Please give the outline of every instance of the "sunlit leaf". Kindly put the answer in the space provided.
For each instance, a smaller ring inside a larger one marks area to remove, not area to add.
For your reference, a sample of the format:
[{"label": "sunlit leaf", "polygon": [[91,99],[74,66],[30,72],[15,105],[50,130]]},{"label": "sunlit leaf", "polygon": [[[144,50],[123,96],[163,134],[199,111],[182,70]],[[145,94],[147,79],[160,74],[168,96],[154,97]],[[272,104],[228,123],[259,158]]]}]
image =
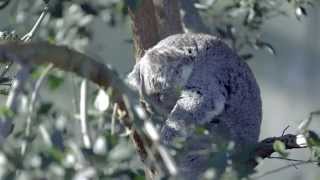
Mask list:
[{"label": "sunlit leaf", "polygon": [[14,112],[10,109],[8,107],[2,106],[4,107],[0,107],[0,116],[4,117],[11,118],[14,116]]},{"label": "sunlit leaf", "polygon": [[107,151],[107,146],[106,139],[102,136],[101,136],[97,138],[93,146],[93,151],[95,154],[102,155],[106,153]]},{"label": "sunlit leaf", "polygon": [[287,151],[286,153],[286,147],[284,143],[278,140],[276,140],[273,144],[273,149],[277,152],[283,157],[287,157],[289,155]]},{"label": "sunlit leaf", "polygon": [[118,161],[122,161],[128,159],[134,152],[132,148],[129,144],[124,142],[121,142],[115,146],[109,153],[109,159],[111,160]]},{"label": "sunlit leaf", "polygon": [[296,144],[297,144],[301,147],[306,147],[307,145],[307,140],[305,136],[306,135],[300,134],[299,133],[296,137]]},{"label": "sunlit leaf", "polygon": [[272,45],[266,42],[259,40],[257,40],[255,44],[256,48],[259,49],[263,49],[270,53],[270,54],[275,55],[276,55],[276,52]]},{"label": "sunlit leaf", "polygon": [[62,151],[59,150],[55,148],[51,148],[49,149],[48,150],[48,155],[53,158],[53,160],[60,162],[62,162],[65,156]]},{"label": "sunlit leaf", "polygon": [[108,94],[102,89],[100,89],[98,93],[94,102],[94,107],[101,112],[103,112],[107,110],[110,105],[110,98]]},{"label": "sunlit leaf", "polygon": [[208,130],[206,128],[202,127],[196,127],[195,132],[195,133],[199,135],[203,135],[207,133]]},{"label": "sunlit leaf", "polygon": [[305,8],[301,6],[300,6],[295,9],[295,13],[298,19],[299,19],[303,16],[307,16],[307,12]]}]

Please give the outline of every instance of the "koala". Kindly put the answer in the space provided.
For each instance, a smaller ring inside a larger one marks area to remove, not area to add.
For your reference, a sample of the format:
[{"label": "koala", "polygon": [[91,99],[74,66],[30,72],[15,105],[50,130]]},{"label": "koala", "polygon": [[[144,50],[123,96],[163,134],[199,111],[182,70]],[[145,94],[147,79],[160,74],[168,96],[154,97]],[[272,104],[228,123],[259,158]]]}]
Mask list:
[{"label": "koala", "polygon": [[[228,45],[218,38],[210,35],[202,34],[186,33],[180,34],[172,35],[162,40],[153,47],[146,51],[144,56],[140,60],[134,67],[132,71],[128,76],[129,84],[136,89],[143,92],[142,94],[148,98],[157,109],[161,109],[161,114],[165,117],[160,132],[161,142],[168,145],[172,142],[175,137],[184,137],[188,139],[194,139],[195,133],[192,127],[203,126],[207,128],[212,138],[222,135],[228,137],[228,139],[234,141],[236,145],[247,145],[257,143],[260,131],[260,127],[262,116],[260,90],[254,76],[249,67]],[[195,156],[190,158],[189,150],[203,148],[208,148],[209,145],[206,140],[203,142],[197,140],[188,147],[186,154],[182,156],[178,165],[181,170],[186,172],[184,176],[193,180],[203,169],[202,165],[208,158]]]}]

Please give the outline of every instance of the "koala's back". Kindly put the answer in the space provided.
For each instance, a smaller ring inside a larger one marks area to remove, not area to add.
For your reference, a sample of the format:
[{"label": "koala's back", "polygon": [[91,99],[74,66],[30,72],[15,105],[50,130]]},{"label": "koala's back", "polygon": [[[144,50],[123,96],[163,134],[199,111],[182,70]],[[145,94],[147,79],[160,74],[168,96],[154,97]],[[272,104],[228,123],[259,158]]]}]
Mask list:
[{"label": "koala's back", "polygon": [[187,51],[193,59],[193,70],[185,86],[185,89],[199,88],[203,92],[209,92],[205,94],[220,92],[224,97],[224,109],[220,114],[207,123],[208,128],[215,132],[220,128],[219,123],[223,126],[228,128],[231,138],[237,142],[243,144],[254,143],[258,140],[262,115],[260,91],[254,76],[249,67],[230,47],[216,37],[202,34],[179,34],[168,37],[166,40],[160,42],[157,46],[167,46],[174,47],[181,50]]}]

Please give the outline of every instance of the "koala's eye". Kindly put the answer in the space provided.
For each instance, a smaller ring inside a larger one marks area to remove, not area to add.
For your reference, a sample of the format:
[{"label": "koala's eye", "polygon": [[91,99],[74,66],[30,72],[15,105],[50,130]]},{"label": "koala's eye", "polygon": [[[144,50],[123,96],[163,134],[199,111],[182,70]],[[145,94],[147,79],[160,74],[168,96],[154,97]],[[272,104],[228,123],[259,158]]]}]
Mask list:
[{"label": "koala's eye", "polygon": [[185,54],[190,57],[195,57],[197,54],[197,49],[193,47],[185,47],[184,50]]},{"label": "koala's eye", "polygon": [[184,47],[184,50],[186,54],[190,55],[195,54],[195,49],[192,47]]}]

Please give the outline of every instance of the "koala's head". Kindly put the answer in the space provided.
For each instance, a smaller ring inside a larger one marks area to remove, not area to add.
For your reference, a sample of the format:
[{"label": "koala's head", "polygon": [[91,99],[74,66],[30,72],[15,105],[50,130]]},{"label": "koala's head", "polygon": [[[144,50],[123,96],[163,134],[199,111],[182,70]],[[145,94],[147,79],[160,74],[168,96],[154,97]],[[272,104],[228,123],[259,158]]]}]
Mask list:
[{"label": "koala's head", "polygon": [[192,34],[180,34],[169,36],[150,49],[146,51],[145,55],[141,59],[135,66],[133,70],[128,76],[129,82],[135,89],[144,91],[145,95],[149,96],[156,103],[161,105],[165,109],[171,110],[176,101],[180,97],[180,92],[184,87],[192,73],[194,69],[194,63],[205,58],[207,52],[206,49],[212,46],[212,42],[216,42],[216,38],[206,35],[196,34]]},{"label": "koala's head", "polygon": [[132,72],[128,75],[129,82],[135,89],[144,91],[145,95],[149,96],[153,102],[155,102],[163,108],[163,109],[170,110],[172,109],[176,101],[180,95],[180,92],[188,80],[193,70],[193,65],[195,53],[194,51],[190,52],[194,54],[190,55],[188,50],[183,50],[173,47],[163,45],[162,47],[157,45],[151,49],[149,49],[141,59],[135,66]]}]

